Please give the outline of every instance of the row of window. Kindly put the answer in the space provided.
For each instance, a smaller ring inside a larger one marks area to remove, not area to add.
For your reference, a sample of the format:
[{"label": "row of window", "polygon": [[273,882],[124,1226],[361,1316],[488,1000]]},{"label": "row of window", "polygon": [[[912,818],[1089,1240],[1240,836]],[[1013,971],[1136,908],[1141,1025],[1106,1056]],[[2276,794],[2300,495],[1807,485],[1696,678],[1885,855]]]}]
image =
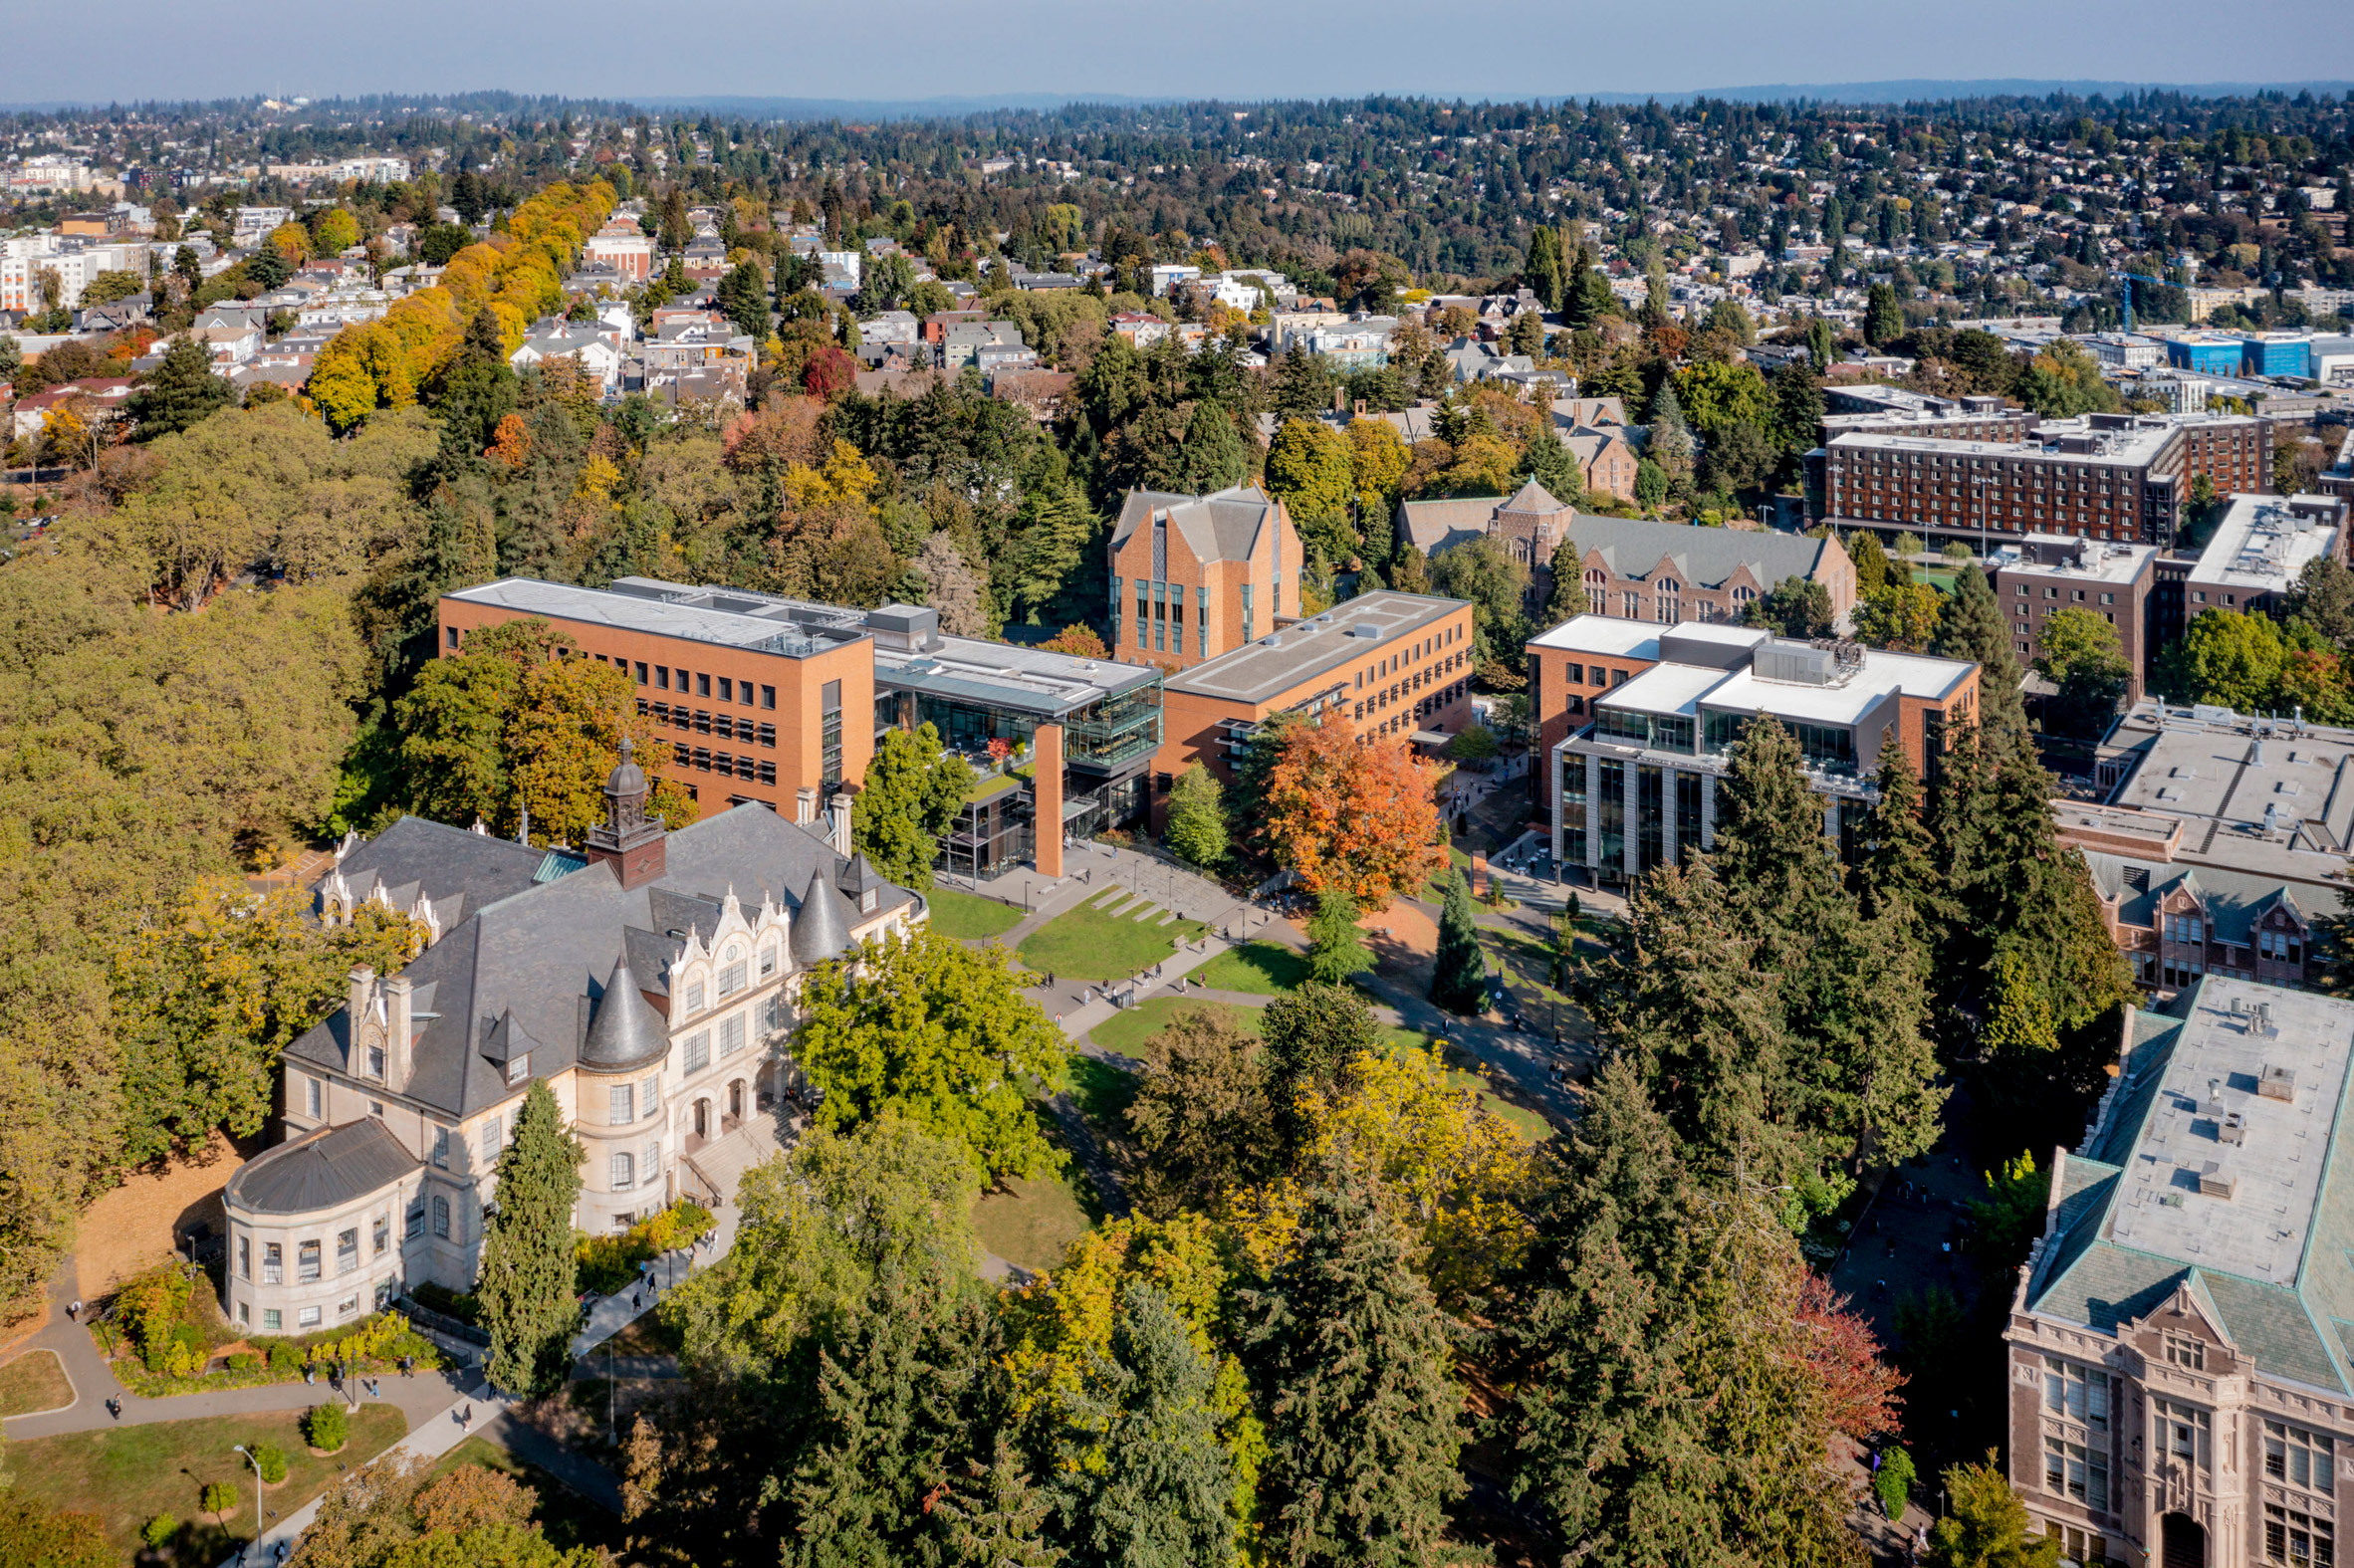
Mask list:
[{"label": "row of window", "polygon": [[[633,667],[637,685],[724,702],[735,702],[747,708],[755,705],[756,683],[705,673],[657,665],[649,667],[645,661],[637,661]],[[773,711],[776,707],[776,687],[762,683],[757,687],[758,707]],[[626,665],[628,661],[618,659],[609,662]]]},{"label": "row of window", "polygon": [[693,709],[640,698],[637,703],[639,714],[652,716],[657,722],[680,729],[751,743],[774,749],[777,743],[774,723],[756,721],[701,709]]},{"label": "row of window", "polygon": [[739,756],[673,743],[673,758],[676,765],[770,785],[777,784],[777,767],[773,761],[757,759],[749,755]]},{"label": "row of window", "polygon": [[[296,1326],[298,1332],[324,1327],[325,1313],[321,1305],[298,1308]],[[275,1308],[264,1308],[262,1314],[262,1333],[277,1334],[285,1331],[283,1310]],[[335,1309],[338,1322],[355,1317],[359,1311],[360,1295],[355,1293],[338,1300]],[[378,1281],[374,1293],[374,1309],[380,1311],[388,1305],[393,1293],[393,1280]],[[238,1318],[241,1325],[250,1327],[252,1322],[251,1302],[240,1301],[238,1305]]]},{"label": "row of window", "polygon": [[[324,1243],[319,1237],[297,1241],[297,1282],[314,1282],[323,1277]],[[336,1237],[336,1271],[339,1275],[356,1271],[360,1262],[360,1231],[355,1227],[341,1231]],[[284,1262],[282,1242],[267,1242],[262,1246],[262,1282],[271,1284],[284,1283]],[[382,1255],[389,1249],[390,1235],[389,1214],[378,1215],[371,1224],[373,1254]],[[239,1278],[252,1279],[254,1262],[251,1236],[239,1236],[237,1264]]]}]

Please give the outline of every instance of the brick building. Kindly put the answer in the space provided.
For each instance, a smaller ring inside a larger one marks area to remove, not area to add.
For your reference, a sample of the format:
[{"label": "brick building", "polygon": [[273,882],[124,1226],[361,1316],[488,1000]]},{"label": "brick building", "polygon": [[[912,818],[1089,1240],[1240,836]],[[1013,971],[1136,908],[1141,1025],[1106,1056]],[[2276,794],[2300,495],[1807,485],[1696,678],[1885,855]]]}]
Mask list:
[{"label": "brick building", "polygon": [[2014,652],[2023,666],[2040,654],[2043,628],[2051,613],[2066,607],[2092,613],[2115,627],[2130,671],[2127,701],[2138,700],[2144,688],[2148,658],[2161,641],[2164,628],[2154,624],[2159,552],[2156,547],[2118,544],[2033,532],[2013,547],[1998,552],[1989,564],[1989,577],[2001,612],[2011,624]]},{"label": "brick building", "polygon": [[1255,486],[1246,485],[1200,497],[1132,490],[1127,496],[1108,547],[1113,652],[1176,671],[1243,647],[1300,613],[1299,583],[1303,558],[1298,536],[1284,505]]},{"label": "brick building", "polygon": [[2273,449],[2270,422],[2243,416],[2089,414],[2070,421],[2042,421],[2024,441],[1956,440],[1913,435],[1840,433],[1807,456],[1809,505],[1842,533],[1857,527],[1962,541],[1987,556],[1995,543],[2047,532],[2105,542],[2174,548],[2195,481],[2205,476],[2219,494],[2264,490],[2269,484]]},{"label": "brick building", "polygon": [[1296,712],[1349,726],[1362,744],[1415,744],[1434,751],[1471,724],[1472,606],[1464,601],[1378,589],[1260,638],[1256,643],[1169,676],[1163,698],[1166,738],[1153,762],[1156,826],[1175,776],[1198,762],[1229,783],[1234,762],[1257,727],[1278,713]]}]

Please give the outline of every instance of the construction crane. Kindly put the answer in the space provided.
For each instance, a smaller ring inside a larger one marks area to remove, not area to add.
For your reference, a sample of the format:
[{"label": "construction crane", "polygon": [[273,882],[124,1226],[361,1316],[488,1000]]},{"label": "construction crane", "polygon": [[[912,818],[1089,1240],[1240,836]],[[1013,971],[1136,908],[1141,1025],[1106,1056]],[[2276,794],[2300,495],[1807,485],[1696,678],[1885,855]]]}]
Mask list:
[{"label": "construction crane", "polygon": [[2138,282],[2161,288],[2170,286],[2163,280],[2149,276],[2122,272],[2113,274],[2119,281],[2122,327],[2123,333],[2130,334],[2134,333],[2134,319],[2132,283]]}]

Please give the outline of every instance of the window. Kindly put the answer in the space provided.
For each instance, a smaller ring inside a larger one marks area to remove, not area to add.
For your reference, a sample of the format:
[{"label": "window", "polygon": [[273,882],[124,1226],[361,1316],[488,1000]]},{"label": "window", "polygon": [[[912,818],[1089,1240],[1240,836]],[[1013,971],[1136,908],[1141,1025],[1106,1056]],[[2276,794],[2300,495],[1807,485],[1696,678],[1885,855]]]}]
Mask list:
[{"label": "window", "polygon": [[700,981],[688,985],[685,994],[685,1011],[690,1014],[704,1010],[704,988]]},{"label": "window", "polygon": [[775,976],[779,961],[779,948],[773,945],[761,951],[759,976],[764,980]]},{"label": "window", "polygon": [[2267,1562],[2290,1564],[2295,1568],[2332,1568],[2334,1561],[2333,1529],[2329,1521],[2315,1518],[2302,1511],[2275,1504],[2266,1504],[2264,1510],[2264,1555]]},{"label": "window", "polygon": [[493,1116],[482,1127],[480,1137],[480,1150],[482,1163],[487,1166],[496,1164],[503,1144],[503,1117]]},{"label": "window", "polygon": [[315,1281],[322,1277],[322,1243],[316,1238],[298,1242],[298,1281]]},{"label": "window", "polygon": [[[776,689],[773,685],[763,684],[760,689],[761,693],[761,701],[760,706],[764,709],[773,711],[776,707]],[[773,740],[769,740],[766,744],[773,744]]]},{"label": "window", "polygon": [[421,1199],[409,1207],[406,1213],[404,1238],[414,1239],[423,1235],[425,1227],[425,1205]]},{"label": "window", "polygon": [[529,1052],[512,1057],[507,1065],[506,1081],[511,1085],[524,1081],[529,1075]]},{"label": "window", "polygon": [[359,1263],[359,1248],[357,1228],[352,1228],[340,1232],[337,1239],[337,1271],[339,1275],[356,1270]]},{"label": "window", "polygon": [[386,1056],[382,1047],[371,1045],[366,1052],[365,1070],[368,1076],[379,1081],[385,1078]]},{"label": "window", "polygon": [[720,1053],[723,1058],[731,1056],[742,1050],[745,1044],[746,1022],[744,1015],[740,1013],[724,1019],[720,1026]]},{"label": "window", "polygon": [[323,1308],[316,1306],[301,1308],[298,1313],[298,1328],[308,1329],[319,1327],[323,1321]]},{"label": "window", "polygon": [[610,1085],[608,1092],[608,1125],[621,1126],[633,1123],[636,1118],[635,1107],[635,1086],[627,1083]]},{"label": "window", "polygon": [[434,1236],[447,1239],[450,1235],[450,1211],[447,1198],[443,1196],[436,1196],[431,1200],[432,1212],[432,1226]]},{"label": "window", "polygon": [[445,629],[446,641],[446,646],[452,649],[458,648],[460,644],[460,629],[453,626]]},{"label": "window", "polygon": [[642,1169],[644,1180],[649,1184],[659,1182],[661,1167],[661,1148],[659,1140],[648,1142],[644,1150]]},{"label": "window", "polygon": [[639,1115],[649,1117],[657,1114],[659,1107],[659,1076],[649,1076],[641,1081],[639,1093]]},{"label": "window", "polygon": [[731,678],[721,676],[718,680],[717,700],[725,702],[732,702],[734,698],[733,688],[734,684]]},{"label": "window", "polygon": [[[655,686],[657,690],[667,690],[671,688],[670,668],[665,666],[656,666],[654,670]],[[684,689],[682,681],[680,689]]]},{"label": "window", "polygon": [[718,979],[718,997],[725,999],[745,990],[747,965],[741,958],[735,958],[720,971]]},{"label": "window", "polygon": [[689,1037],[685,1042],[684,1069],[689,1074],[699,1071],[708,1065],[710,1057],[710,1033],[706,1030]]},{"label": "window", "polygon": [[382,1255],[389,1249],[390,1239],[390,1221],[388,1213],[378,1215],[373,1221],[371,1231],[373,1255]]},{"label": "window", "polygon": [[698,673],[695,678],[696,682],[695,695],[708,699],[712,694],[712,677],[706,673]]},{"label": "window", "polygon": [[282,1247],[280,1243],[270,1242],[263,1245],[263,1283],[276,1284],[283,1281]]},{"label": "window", "polygon": [[276,1333],[281,1331],[283,1322],[282,1313],[279,1309],[264,1308],[262,1314],[264,1333]]},{"label": "window", "polygon": [[247,1236],[239,1238],[238,1253],[238,1277],[251,1279],[251,1238]]},{"label": "window", "polygon": [[238,1320],[241,1325],[250,1325],[251,1319],[251,1312],[250,1303],[241,1301],[238,1305]]},{"label": "window", "polygon": [[2263,1450],[2264,1472],[2267,1478],[2297,1487],[2327,1492],[2331,1490],[2333,1444],[2331,1438],[2270,1421],[2264,1423]]},{"label": "window", "polygon": [[2106,1373],[2047,1358],[2045,1369],[2045,1409],[2047,1413],[2072,1419],[2096,1431],[2106,1431],[2109,1423],[2109,1382]]},{"label": "window", "polygon": [[2193,1370],[2204,1370],[2204,1341],[2194,1336],[2169,1331],[2163,1335],[2167,1362]]},{"label": "window", "polygon": [[320,1118],[323,1114],[323,1084],[321,1080],[307,1077],[304,1079],[306,1114],[312,1118]]},{"label": "window", "polygon": [[2067,1497],[2095,1511],[2106,1512],[2108,1507],[2108,1476],[2105,1454],[2099,1449],[2045,1438],[2045,1485],[2048,1493]]},{"label": "window", "polygon": [[445,1128],[435,1128],[431,1153],[431,1163],[437,1167],[447,1169],[449,1161],[449,1130]]},{"label": "window", "polygon": [[609,1173],[611,1190],[616,1192],[627,1191],[635,1186],[635,1165],[632,1156],[625,1152],[615,1152],[610,1157]]},{"label": "window", "polygon": [[648,681],[648,664],[644,661],[636,661],[634,667],[634,676],[636,684],[645,685]]}]

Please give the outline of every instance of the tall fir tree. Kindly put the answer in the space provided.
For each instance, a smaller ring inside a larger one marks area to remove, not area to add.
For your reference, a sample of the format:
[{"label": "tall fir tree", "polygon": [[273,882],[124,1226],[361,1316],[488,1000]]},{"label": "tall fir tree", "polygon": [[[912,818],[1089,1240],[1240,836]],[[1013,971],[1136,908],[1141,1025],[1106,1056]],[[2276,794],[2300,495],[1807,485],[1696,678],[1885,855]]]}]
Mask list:
[{"label": "tall fir tree", "polygon": [[1184,491],[1193,494],[1207,494],[1238,485],[1248,473],[1249,459],[1228,409],[1207,397],[1196,401],[1186,425],[1179,452],[1179,465]]},{"label": "tall fir tree", "polygon": [[1473,1016],[1488,1009],[1489,984],[1485,956],[1480,943],[1474,905],[1462,873],[1459,868],[1451,873],[1441,913],[1430,997],[1435,1004],[1449,1011]]},{"label": "tall fir tree", "polygon": [[546,1080],[534,1080],[516,1117],[513,1140],[497,1162],[497,1207],[486,1233],[476,1293],[491,1341],[487,1371],[493,1385],[518,1396],[540,1396],[561,1388],[570,1366],[569,1346],[578,1321],[574,1211],[582,1186],[580,1167],[586,1150],[572,1134]]},{"label": "tall fir tree", "polygon": [[1338,1568],[1342,1565],[1424,1565],[1445,1560],[1446,1504],[1465,1489],[1456,1465],[1464,1438],[1462,1393],[1451,1375],[1454,1353],[1446,1318],[1409,1262],[1412,1241],[1398,1220],[1354,1192],[1324,1188],[1309,1196],[1291,1254],[1274,1270],[1265,1288],[1246,1292],[1248,1359],[1267,1414],[1268,1453],[1262,1472],[1261,1508],[1269,1557],[1299,1568]]},{"label": "tall fir tree", "polygon": [[1214,1568],[1235,1559],[1235,1529],[1227,1507],[1234,1490],[1234,1464],[1218,1434],[1218,1415],[1212,1404],[1215,1372],[1160,1286],[1133,1279],[1124,1287],[1103,1392],[1081,1391],[1070,1399],[1072,1436],[1081,1450],[1100,1454],[1100,1462],[1070,1465],[1057,1480],[1058,1536],[1078,1560],[1111,1568]]},{"label": "tall fir tree", "polygon": [[229,381],[214,373],[206,345],[192,336],[183,336],[173,342],[159,363],[127,401],[126,411],[134,426],[133,439],[147,442],[191,428],[235,400]]},{"label": "tall fir tree", "polygon": [[1796,739],[1776,719],[1762,715],[1743,726],[1718,788],[1714,859],[1717,874],[1733,904],[1766,947],[1760,958],[1771,967],[1783,961],[1784,933],[1800,937],[1823,918],[1825,906],[1841,898],[1841,872],[1824,829],[1824,802],[1808,784]]},{"label": "tall fir tree", "polygon": [[939,1568],[1056,1568],[1067,1554],[1047,1542],[1044,1528],[1051,1504],[1002,1437],[987,1467],[972,1462],[966,1476],[939,1493],[931,1511],[940,1539],[933,1560]]},{"label": "tall fir tree", "polygon": [[821,1352],[809,1438],[785,1489],[792,1523],[781,1556],[788,1568],[860,1568],[916,1560],[926,1528],[924,1502],[941,1480],[975,1457],[982,1407],[996,1375],[997,1322],[972,1281],[941,1259],[886,1261],[833,1344]]},{"label": "tall fir tree", "polygon": [[1374,968],[1374,958],[1363,939],[1356,902],[1344,887],[1330,886],[1318,894],[1315,911],[1308,923],[1309,966],[1315,980],[1332,985],[1345,985],[1351,976]]},{"label": "tall fir tree", "polygon": [[1970,660],[1980,665],[1979,694],[1983,729],[1992,739],[2006,740],[2026,736],[2027,727],[2019,689],[2021,672],[2012,650],[2012,635],[1984,571],[1974,563],[1957,573],[1954,589],[1944,601],[1931,651],[1942,657]]},{"label": "tall fir tree", "polygon": [[1874,776],[1875,793],[1860,830],[1860,854],[1852,876],[1863,914],[1877,919],[1903,910],[1924,944],[1934,942],[1934,927],[1945,918],[1948,895],[1924,812],[1923,789],[1919,776],[1901,740],[1893,731],[1884,743]]}]

